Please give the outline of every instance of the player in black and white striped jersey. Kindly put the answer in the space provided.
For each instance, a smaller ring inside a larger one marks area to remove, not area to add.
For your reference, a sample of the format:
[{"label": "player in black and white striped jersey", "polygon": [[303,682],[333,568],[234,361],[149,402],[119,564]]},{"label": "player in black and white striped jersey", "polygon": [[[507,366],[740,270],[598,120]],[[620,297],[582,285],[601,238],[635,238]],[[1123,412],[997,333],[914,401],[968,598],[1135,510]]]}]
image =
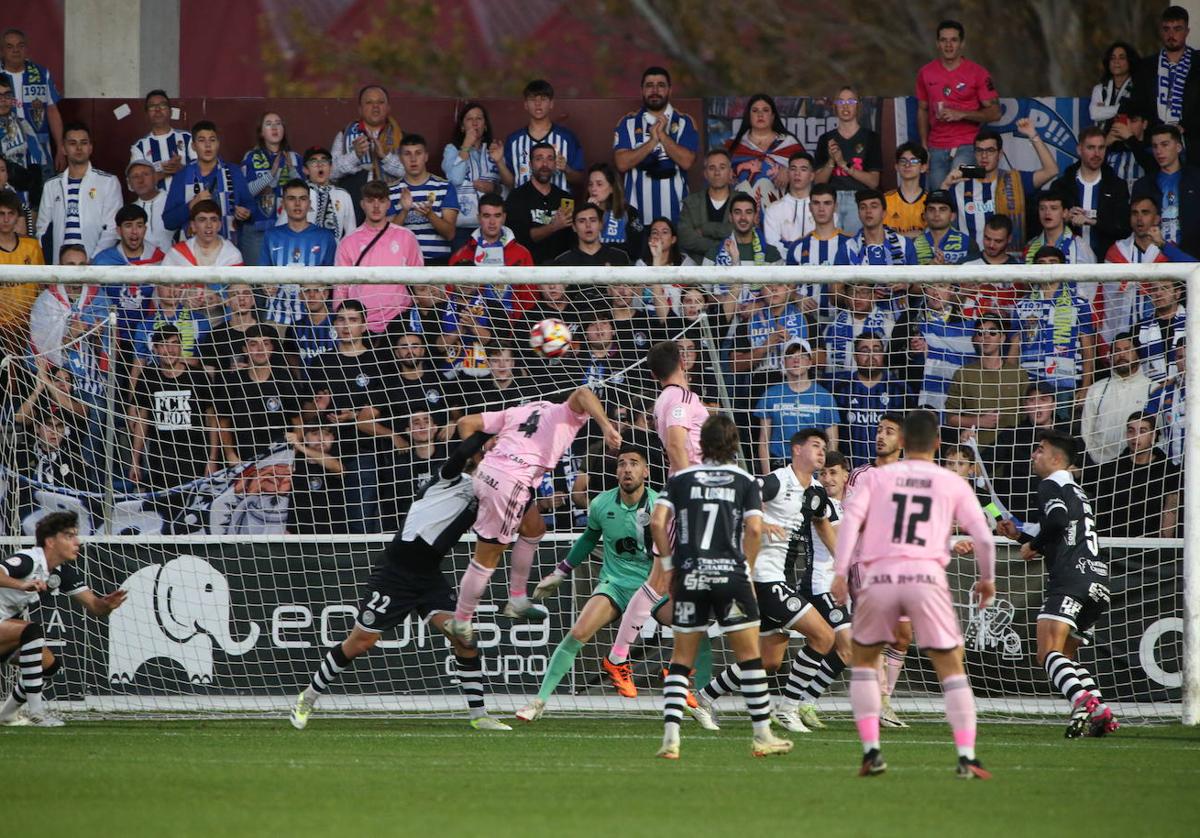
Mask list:
[{"label": "player in black and white striped jersey", "polygon": [[125,601],[126,593],[120,589],[99,597],[89,589],[82,574],[74,565],[80,549],[77,514],[68,512],[56,512],[45,516],[38,523],[35,530],[36,547],[19,551],[0,562],[0,667],[12,659],[19,670],[19,677],[11,695],[0,708],[0,724],[11,725],[31,724],[43,727],[62,727],[63,721],[46,712],[42,696],[45,683],[61,666],[61,661],[46,648],[43,625],[29,620],[28,609],[37,603],[41,594],[47,592],[61,593],[80,603],[91,616],[105,618]]},{"label": "player in black and white striped jersey", "polygon": [[[480,452],[492,435],[479,432],[459,444],[438,471],[436,477],[417,493],[400,529],[369,576],[353,629],[343,642],[330,649],[312,676],[308,687],[301,692],[291,712],[290,721],[294,728],[303,730],[318,699],[327,692],[332,682],[360,656],[374,647],[384,632],[401,624],[413,610],[439,631],[455,611],[455,592],[440,568],[441,563],[475,521],[478,505],[471,476],[478,464]],[[487,714],[484,703],[482,663],[478,649],[449,635],[455,657],[459,685],[468,704],[471,726],[478,730],[506,731],[512,728]]]}]

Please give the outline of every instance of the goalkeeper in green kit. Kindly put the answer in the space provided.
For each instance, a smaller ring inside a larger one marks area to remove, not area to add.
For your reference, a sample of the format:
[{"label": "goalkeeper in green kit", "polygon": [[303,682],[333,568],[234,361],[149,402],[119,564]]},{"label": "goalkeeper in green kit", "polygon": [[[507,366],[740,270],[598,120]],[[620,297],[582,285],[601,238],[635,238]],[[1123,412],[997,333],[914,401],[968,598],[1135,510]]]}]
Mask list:
[{"label": "goalkeeper in green kit", "polygon": [[646,581],[653,567],[652,542],[649,530],[650,515],[658,494],[645,484],[650,471],[644,452],[626,443],[618,452],[616,472],[618,487],[600,494],[589,505],[587,527],[561,563],[539,583],[532,597],[539,600],[552,593],[572,571],[584,562],[598,543],[603,542],[603,560],[597,585],[570,631],[554,651],[537,697],[516,713],[518,719],[531,723],[541,717],[549,697],[572,667],[580,650],[602,627],[619,619],[633,596]]}]

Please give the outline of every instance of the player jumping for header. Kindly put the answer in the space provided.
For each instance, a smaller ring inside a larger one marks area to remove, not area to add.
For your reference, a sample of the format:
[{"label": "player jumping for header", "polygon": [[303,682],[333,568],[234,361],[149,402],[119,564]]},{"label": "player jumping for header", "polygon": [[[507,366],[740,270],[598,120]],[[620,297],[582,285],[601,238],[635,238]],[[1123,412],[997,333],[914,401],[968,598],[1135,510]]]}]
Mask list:
[{"label": "player jumping for header", "polygon": [[1033,471],[1042,479],[1037,490],[1041,518],[1039,532],[1033,537],[1018,531],[1011,519],[999,522],[998,532],[1021,543],[1021,558],[1029,561],[1042,554],[1045,563],[1046,583],[1042,607],[1037,620],[1037,656],[1054,687],[1071,703],[1072,713],[1065,737],[1104,736],[1120,727],[1105,703],[1091,673],[1076,660],[1079,648],[1090,643],[1097,623],[1109,606],[1108,565],[1100,556],[1091,503],[1068,471],[1076,456],[1075,442],[1069,435],[1055,431],[1043,432],[1032,456]]},{"label": "player jumping for header", "polygon": [[973,593],[982,608],[995,594],[994,573],[995,550],[988,524],[972,490],[960,477],[932,462],[938,445],[939,428],[936,415],[925,409],[908,413],[902,430],[906,459],[863,473],[853,496],[847,501],[838,533],[832,593],[836,602],[845,603],[848,595],[847,573],[855,550],[860,545],[861,588],[856,595],[852,625],[851,703],[864,752],[859,776],[877,775],[886,770],[879,743],[881,701],[876,668],[884,644],[895,640],[895,626],[900,616],[909,616],[926,649],[943,688],[946,713],[958,752],[958,777],[990,779],[975,755],[976,715],[974,696],[963,666],[963,643],[945,570],[950,558],[949,541],[956,519],[973,538],[980,576]]},{"label": "player jumping for header", "polygon": [[[689,674],[700,642],[714,619],[725,633],[741,671],[741,689],[754,729],[752,752],[755,756],[789,753],[793,742],[775,737],[770,728],[770,697],[759,645],[759,612],[750,578],[762,537],[762,504],[758,483],[753,477],[731,463],[739,448],[738,430],[730,418],[718,415],[707,419],[701,430],[700,441],[703,463],[680,471],[668,481],[652,512],[651,527],[662,568],[673,571],[671,583],[673,650],[664,690],[664,738],[657,756],[678,760],[680,751],[679,730],[687,695]],[[674,557],[669,522],[673,513],[675,520]]]},{"label": "player jumping for header", "polygon": [[[553,468],[590,417],[600,426],[606,443],[613,450],[619,449],[622,439],[605,414],[604,407],[591,390],[581,387],[572,392],[566,402],[534,401],[498,411],[467,415],[458,420],[458,435],[465,439],[480,431],[497,436],[494,444],[472,476],[480,507],[474,530],[478,538],[474,555],[460,581],[458,601],[454,617],[445,624],[448,633],[469,646],[473,639],[472,619],[502,555],[517,536],[519,525],[545,472]],[[519,596],[505,607],[505,615],[537,620],[546,618],[545,610],[530,603],[526,596]],[[532,555],[528,563],[514,564],[509,569],[510,590],[524,590],[532,567]]]}]

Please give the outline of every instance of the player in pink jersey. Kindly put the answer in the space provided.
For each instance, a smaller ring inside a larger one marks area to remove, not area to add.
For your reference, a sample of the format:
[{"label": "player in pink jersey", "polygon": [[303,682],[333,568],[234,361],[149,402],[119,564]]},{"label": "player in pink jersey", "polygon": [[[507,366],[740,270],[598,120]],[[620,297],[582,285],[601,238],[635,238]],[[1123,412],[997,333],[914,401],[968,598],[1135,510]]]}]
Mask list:
[{"label": "player in pink jersey", "polygon": [[[891,703],[891,697],[904,665],[905,657],[913,639],[912,623],[906,618],[901,618],[896,627],[895,640],[886,647],[879,673],[879,681],[882,698],[881,722],[884,726],[902,728],[907,726],[897,715]],[[902,453],[902,435],[903,417],[900,413],[887,412],[880,417],[877,428],[876,445],[877,456],[873,462],[861,464],[851,471],[844,491],[847,501],[853,494],[854,488],[860,478],[871,470],[900,460]],[[857,565],[851,568],[851,595],[855,596],[857,585]]]},{"label": "player in pink jersey", "polygon": [[[673,341],[663,341],[653,346],[647,354],[647,367],[662,388],[654,407],[656,428],[668,458],[668,476],[701,462],[700,443],[700,429],[710,414],[697,395],[688,388],[687,374],[682,365],[678,345]],[[637,691],[632,679],[632,669],[628,660],[629,650],[656,605],[665,606],[664,593],[670,589],[670,572],[662,569],[655,561],[651,575],[632,598],[624,614],[612,649],[601,665],[618,693],[625,697],[636,697]],[[662,625],[669,625],[668,613],[664,611]],[[694,698],[689,695],[689,706],[694,708]],[[701,655],[710,651],[705,647]]]},{"label": "player in pink jersey", "polygon": [[894,640],[894,628],[900,616],[910,617],[942,683],[947,715],[958,752],[958,777],[989,779],[975,755],[976,714],[973,694],[963,666],[963,644],[945,571],[950,558],[949,541],[956,520],[974,540],[980,578],[972,591],[981,608],[987,606],[994,594],[995,549],[988,524],[972,490],[959,476],[933,463],[940,431],[935,413],[925,410],[910,411],[903,424],[904,460],[864,473],[846,504],[837,539],[832,596],[843,605],[848,597],[847,573],[856,548],[861,547],[862,588],[855,601],[852,630],[851,702],[864,753],[859,776],[876,775],[887,769],[880,751],[879,731],[881,703],[876,668],[884,644]]},{"label": "player in pink jersey", "polygon": [[[469,646],[473,639],[472,617],[506,548],[516,540],[519,528],[535,489],[545,473],[556,465],[590,417],[600,425],[606,443],[613,449],[619,448],[622,439],[607,417],[603,406],[591,390],[581,386],[560,404],[544,401],[529,402],[504,410],[464,416],[457,423],[459,438],[467,439],[480,430],[497,438],[472,477],[480,506],[474,528],[477,538],[475,554],[461,580],[455,616],[446,623],[445,630]],[[518,563],[516,553],[509,574],[511,597],[504,610],[506,616],[530,619],[545,618],[545,610],[531,604],[524,592],[535,555],[530,550],[528,556]]]}]

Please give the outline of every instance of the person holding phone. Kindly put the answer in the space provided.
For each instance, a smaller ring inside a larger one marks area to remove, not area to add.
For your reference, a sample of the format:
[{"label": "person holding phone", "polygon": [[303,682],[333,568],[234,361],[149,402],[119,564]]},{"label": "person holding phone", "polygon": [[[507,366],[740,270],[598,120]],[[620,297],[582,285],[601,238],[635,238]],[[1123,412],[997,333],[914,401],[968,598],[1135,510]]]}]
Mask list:
[{"label": "person holding phone", "polygon": [[1026,117],[1016,121],[1017,132],[1031,142],[1039,160],[1040,168],[1032,172],[1000,168],[1003,140],[998,132],[989,128],[981,128],[975,136],[973,151],[978,164],[963,165],[951,171],[942,182],[941,188],[951,192],[958,210],[957,228],[969,235],[982,247],[983,231],[987,220],[997,214],[1008,215],[1013,221],[1012,248],[1022,250],[1026,241],[1027,211],[1036,208],[1031,202],[1038,190],[1058,175],[1059,170],[1053,154],[1039,135],[1031,119]]},{"label": "person holding phone", "polygon": [[550,143],[541,142],[534,145],[530,152],[531,179],[510,193],[505,206],[508,225],[518,241],[530,251],[537,265],[548,265],[572,246],[572,228],[574,212],[574,200],[569,193],[554,185],[553,179],[556,168],[557,151]]}]

